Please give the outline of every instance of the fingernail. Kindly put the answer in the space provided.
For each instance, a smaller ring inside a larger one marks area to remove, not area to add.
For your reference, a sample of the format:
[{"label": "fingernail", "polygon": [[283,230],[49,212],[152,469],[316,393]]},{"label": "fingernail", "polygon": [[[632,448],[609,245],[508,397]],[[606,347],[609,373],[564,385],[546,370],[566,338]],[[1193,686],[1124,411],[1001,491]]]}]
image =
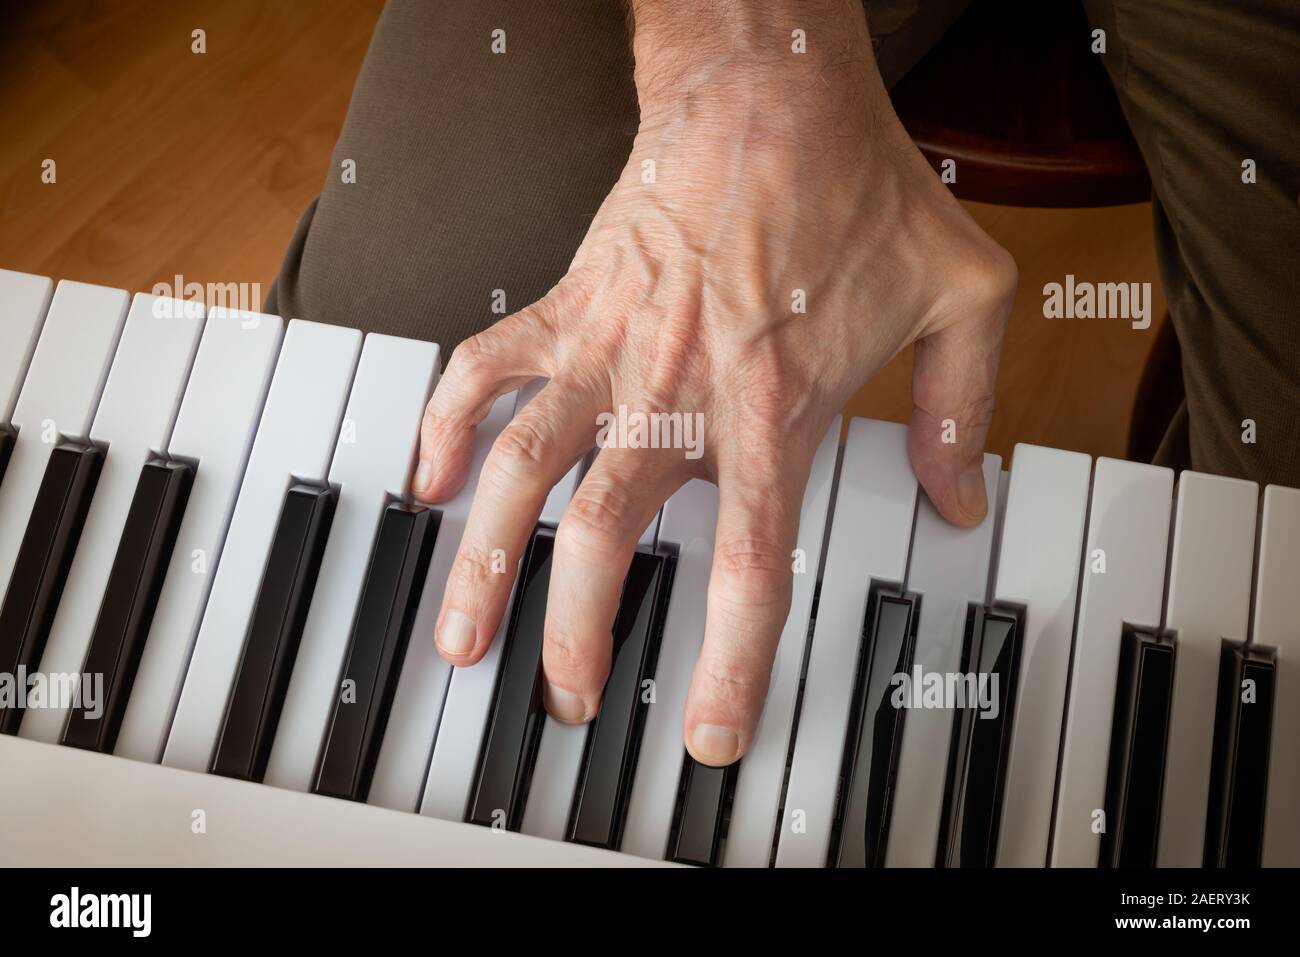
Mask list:
[{"label": "fingernail", "polygon": [[558,720],[568,724],[579,724],[586,722],[588,713],[586,705],[580,696],[554,685],[547,681],[545,685],[544,699],[547,712]]},{"label": "fingernail", "polygon": [[959,504],[965,513],[974,520],[982,520],[987,510],[987,504],[983,471],[979,465],[973,465],[964,470],[959,477],[957,484],[957,495]]},{"label": "fingernail", "polygon": [[692,750],[697,759],[706,764],[718,766],[731,764],[739,755],[739,737],[733,730],[719,726],[708,724],[701,724],[696,726],[691,736]]},{"label": "fingernail", "polygon": [[437,637],[437,644],[444,651],[453,656],[467,656],[474,648],[476,639],[476,627],[474,619],[456,610],[449,610],[444,617],[442,626]]},{"label": "fingernail", "polygon": [[427,489],[430,483],[432,476],[432,464],[427,461],[421,461],[418,466],[414,481],[414,486],[417,491],[423,491]]}]

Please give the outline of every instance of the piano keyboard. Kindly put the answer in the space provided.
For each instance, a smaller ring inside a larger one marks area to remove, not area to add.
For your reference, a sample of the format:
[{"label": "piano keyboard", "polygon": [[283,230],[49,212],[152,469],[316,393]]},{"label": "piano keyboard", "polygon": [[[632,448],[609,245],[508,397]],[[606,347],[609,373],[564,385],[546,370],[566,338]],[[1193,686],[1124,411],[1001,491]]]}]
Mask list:
[{"label": "piano keyboard", "polygon": [[[454,670],[434,652],[432,630],[486,450],[539,385],[500,398],[479,430],[470,483],[451,501],[425,508],[408,493],[421,415],[441,368],[438,346],[297,320],[230,311],[0,270],[0,768],[0,862],[11,864],[152,864],[673,863],[732,866],[1300,866],[1300,491],[1024,445],[1009,465],[985,456],[990,515],[974,530],[948,526],[919,489],[908,463],[904,426],[868,420],[835,421],[819,446],[801,510],[793,597],[760,727],[747,756],[728,770],[695,765],[682,748],[681,715],[703,628],[718,492],[699,480],[674,493],[643,537],[624,586],[603,710],[590,726],[568,727],[546,717],[538,683],[553,531],[584,472],[582,462],[552,491],[524,558],[509,613],[489,654],[476,667]],[[63,676],[102,675],[102,694],[70,701],[55,693]]]}]

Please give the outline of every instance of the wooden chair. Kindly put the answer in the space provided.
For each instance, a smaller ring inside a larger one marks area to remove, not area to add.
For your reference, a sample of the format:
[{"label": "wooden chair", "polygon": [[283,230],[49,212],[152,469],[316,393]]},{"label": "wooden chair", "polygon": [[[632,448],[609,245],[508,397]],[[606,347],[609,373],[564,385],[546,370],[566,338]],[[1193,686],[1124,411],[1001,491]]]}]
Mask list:
[{"label": "wooden chair", "polygon": [[1080,2],[976,0],[937,44],[897,85],[893,92],[894,107],[920,149],[938,171],[943,159],[955,159],[960,172],[954,189],[959,198],[1002,205],[1040,207],[1108,206],[1145,201],[1150,197],[1150,180],[1098,54],[1092,54],[1090,30]]}]

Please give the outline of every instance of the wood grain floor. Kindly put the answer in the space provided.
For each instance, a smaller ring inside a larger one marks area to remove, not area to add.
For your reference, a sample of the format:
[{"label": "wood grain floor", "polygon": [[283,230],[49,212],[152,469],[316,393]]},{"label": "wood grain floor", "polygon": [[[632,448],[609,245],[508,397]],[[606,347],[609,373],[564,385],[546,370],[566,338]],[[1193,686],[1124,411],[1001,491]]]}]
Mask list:
[{"label": "wood grain floor", "polygon": [[[145,291],[180,274],[203,283],[239,278],[268,287],[300,212],[319,189],[382,0],[49,0],[39,3],[0,1],[0,267]],[[1156,329],[1135,332],[1125,322],[1045,320],[1042,316],[1042,286],[1072,273],[1081,280],[1153,282],[1153,316],[1163,316],[1147,204],[1099,210],[1026,210],[970,204],[971,213],[1017,258],[1023,280],[1006,341],[990,450],[1006,456],[1019,441],[1122,457],[1136,384]],[[904,421],[909,413],[910,359],[903,354],[860,391],[845,411]],[[193,29],[206,30],[208,54],[190,53]],[[49,157],[57,162],[57,183],[41,183],[41,163]]]}]

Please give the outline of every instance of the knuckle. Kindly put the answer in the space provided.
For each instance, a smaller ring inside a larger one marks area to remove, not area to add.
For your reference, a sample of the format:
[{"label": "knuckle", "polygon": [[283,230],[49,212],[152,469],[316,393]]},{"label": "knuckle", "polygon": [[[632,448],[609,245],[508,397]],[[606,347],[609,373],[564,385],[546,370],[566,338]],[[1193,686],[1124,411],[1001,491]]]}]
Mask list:
[{"label": "knuckle", "polygon": [[996,402],[995,397],[991,390],[980,387],[966,390],[964,394],[954,397],[942,389],[931,386],[923,388],[919,386],[915,389],[914,403],[918,412],[925,416],[927,435],[936,435],[947,426],[947,420],[951,419],[957,426],[957,442],[951,445],[939,443],[935,446],[941,450],[948,449],[960,453],[970,448],[968,442],[982,439],[983,431],[991,422]]},{"label": "knuckle", "polygon": [[998,244],[995,248],[995,278],[1000,288],[1005,294],[1014,295],[1019,282],[1019,274],[1018,265],[1010,252]]},{"label": "knuckle", "polygon": [[462,542],[453,565],[453,574],[458,591],[462,594],[476,595],[489,583],[498,576],[493,573],[493,563],[490,550],[469,542]]},{"label": "knuckle", "polygon": [[453,380],[461,383],[464,390],[475,391],[490,386],[492,379],[492,352],[487,333],[479,333],[464,340],[455,348],[448,363],[447,376]]},{"label": "knuckle", "polygon": [[602,560],[615,558],[628,524],[629,500],[625,491],[612,484],[602,484],[589,489],[582,486],[569,503],[559,527],[557,547],[579,552],[590,559]]},{"label": "knuckle", "polygon": [[552,458],[550,435],[539,425],[533,416],[523,415],[516,418],[500,433],[489,455],[488,464],[492,472],[508,479],[518,481],[544,474]]},{"label": "knuckle", "polygon": [[752,537],[734,539],[717,544],[714,551],[714,566],[720,588],[720,597],[733,606],[746,607],[765,607],[786,601],[792,573],[788,557],[783,550],[773,542]]},{"label": "knuckle", "polygon": [[983,237],[983,241],[978,244],[959,266],[956,283],[968,309],[995,310],[1009,306],[1014,297],[1018,284],[1018,268],[1014,258],[1004,247],[988,237]]},{"label": "knuckle", "polygon": [[448,437],[464,429],[473,429],[472,423],[465,418],[468,410],[462,405],[446,406],[444,397],[436,396],[429,400],[424,409],[421,422],[421,436],[426,439],[434,439],[440,437]]},{"label": "knuckle", "polygon": [[760,690],[759,684],[747,663],[727,655],[726,657],[710,657],[702,663],[702,672],[710,688],[710,696],[728,703],[747,700]]},{"label": "knuckle", "polygon": [[995,405],[995,397],[992,391],[978,393],[964,403],[959,411],[959,421],[965,423],[968,429],[974,426],[985,427],[991,423]]}]

